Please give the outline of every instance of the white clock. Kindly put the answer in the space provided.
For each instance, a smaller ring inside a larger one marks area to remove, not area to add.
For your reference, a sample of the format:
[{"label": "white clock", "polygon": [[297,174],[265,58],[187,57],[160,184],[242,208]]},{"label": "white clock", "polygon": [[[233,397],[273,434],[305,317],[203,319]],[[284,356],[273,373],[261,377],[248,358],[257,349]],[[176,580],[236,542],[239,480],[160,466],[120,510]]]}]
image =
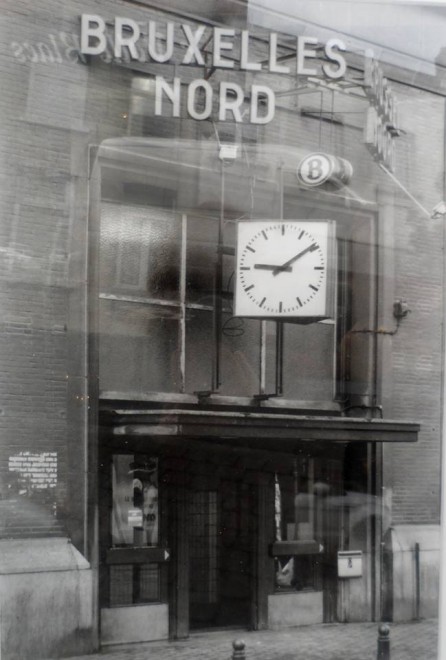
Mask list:
[{"label": "white clock", "polygon": [[236,278],[234,315],[261,318],[316,320],[326,318],[332,314],[331,303],[332,295],[333,221],[263,220],[259,221],[240,221],[237,226]]}]

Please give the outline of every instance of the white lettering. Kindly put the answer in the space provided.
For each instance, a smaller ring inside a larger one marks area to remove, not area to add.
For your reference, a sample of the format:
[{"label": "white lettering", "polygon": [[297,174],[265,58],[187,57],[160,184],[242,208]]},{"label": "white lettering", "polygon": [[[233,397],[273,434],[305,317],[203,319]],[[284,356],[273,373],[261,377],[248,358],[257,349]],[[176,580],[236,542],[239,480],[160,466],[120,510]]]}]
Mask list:
[{"label": "white lettering", "polygon": [[[208,119],[212,111],[212,105],[213,91],[210,83],[204,80],[195,80],[189,85],[187,99],[187,109],[188,113],[192,119],[201,120]],[[204,104],[203,110],[197,111],[196,106],[196,98],[198,89],[202,91],[202,96],[204,100]]]},{"label": "white lettering", "polygon": [[213,67],[230,68],[234,68],[234,60],[225,59],[222,54],[222,51],[231,51],[233,48],[233,42],[229,41],[224,41],[223,38],[226,37],[234,38],[235,34],[235,30],[226,28],[214,28],[213,35],[214,35],[213,58]]},{"label": "white lettering", "polygon": [[[136,46],[136,43],[140,36],[140,29],[138,23],[131,19],[116,17],[115,19],[114,54],[116,58],[122,58],[122,48],[123,46],[128,48],[131,58],[137,60],[139,56]],[[123,32],[124,28],[129,28],[132,32],[132,34],[124,36]]]},{"label": "white lettering", "polygon": [[59,37],[62,43],[65,48],[65,58],[72,62],[78,62],[79,59],[85,63],[87,58],[84,58],[85,53],[82,52],[80,43],[78,35],[64,32],[60,32]]},{"label": "white lettering", "polygon": [[346,47],[343,41],[334,38],[327,41],[324,49],[326,57],[331,61],[336,63],[338,66],[334,69],[328,64],[323,64],[322,69],[324,74],[329,78],[336,79],[343,77],[346,72],[346,62],[344,57],[334,49],[337,49],[341,51],[345,51]]},{"label": "white lettering", "polygon": [[22,45],[18,42],[12,42],[10,45],[13,50],[13,54],[16,59],[21,63],[25,63],[27,60],[26,56],[23,53],[23,45]]},{"label": "white lettering", "polygon": [[58,63],[62,63],[63,61],[57,42],[57,41],[54,34],[49,34],[49,37],[55,53],[56,61]]},{"label": "white lettering", "polygon": [[39,61],[43,63],[50,62],[50,63],[54,63],[54,57],[52,52],[48,44],[42,42],[36,44],[36,47],[40,56],[40,57]]},{"label": "white lettering", "polygon": [[154,21],[150,21],[148,25],[148,51],[151,58],[155,61],[161,63],[167,62],[172,58],[174,46],[174,23],[166,23],[166,30],[165,47],[164,52],[158,52],[156,43],[158,35],[157,34],[157,23]]},{"label": "white lettering", "polygon": [[307,75],[312,76],[317,75],[317,69],[313,68],[306,68],[305,63],[305,58],[316,58],[317,54],[315,50],[306,48],[307,45],[317,45],[318,43],[317,38],[309,37],[299,37],[297,43],[297,75]]},{"label": "white lettering", "polygon": [[38,62],[38,56],[33,46],[27,42],[23,42],[22,46],[24,50],[29,52],[30,53],[29,57],[29,61],[33,62],[34,63]]},{"label": "white lettering", "polygon": [[[242,116],[240,110],[240,108],[244,101],[244,93],[241,87],[235,83],[225,82],[220,83],[219,114],[219,121],[225,121],[227,111],[232,112],[233,117],[236,122],[242,122]],[[235,99],[230,97],[235,94]]]},{"label": "white lettering", "polygon": [[183,23],[182,28],[184,33],[188,41],[188,49],[183,60],[183,64],[190,64],[194,59],[200,65],[206,65],[202,54],[198,47],[199,42],[204,34],[206,28],[202,25],[197,28],[194,33],[189,25]]},{"label": "white lettering", "polygon": [[[81,17],[81,42],[80,49],[82,54],[91,55],[97,55],[102,53],[106,49],[105,30],[105,22],[103,18],[98,15],[82,14]],[[97,40],[96,45],[90,45],[90,38],[93,38]]]},{"label": "white lettering", "polygon": [[173,87],[169,85],[165,79],[161,76],[156,76],[155,81],[155,115],[162,115],[162,97],[163,92],[171,102],[173,106],[172,113],[172,117],[180,117],[180,91],[181,89],[180,78],[176,77],[173,80]]},{"label": "white lettering", "polygon": [[[252,85],[251,92],[250,122],[254,124],[265,124],[270,122],[274,118],[275,112],[275,93],[268,87],[260,85]],[[263,105],[263,99],[260,97],[266,97],[266,113],[259,117],[258,110],[260,105]]]},{"label": "white lettering", "polygon": [[366,115],[366,121],[364,131],[364,141],[366,145],[375,145],[375,130],[376,118],[377,114],[375,109],[372,107],[368,107]]},{"label": "white lettering", "polygon": [[246,70],[257,71],[261,70],[261,62],[249,62],[249,31],[244,29],[241,33],[241,45],[240,64],[240,68]]},{"label": "white lettering", "polygon": [[389,169],[393,172],[395,158],[394,141],[391,133],[387,129],[387,125],[375,108],[372,106],[367,109],[367,116],[364,135],[364,141],[367,147],[376,160],[383,163]]},{"label": "white lettering", "polygon": [[279,65],[277,62],[277,33],[271,33],[269,43],[269,71],[273,73],[283,73],[285,74],[290,72],[289,67],[284,65]]}]

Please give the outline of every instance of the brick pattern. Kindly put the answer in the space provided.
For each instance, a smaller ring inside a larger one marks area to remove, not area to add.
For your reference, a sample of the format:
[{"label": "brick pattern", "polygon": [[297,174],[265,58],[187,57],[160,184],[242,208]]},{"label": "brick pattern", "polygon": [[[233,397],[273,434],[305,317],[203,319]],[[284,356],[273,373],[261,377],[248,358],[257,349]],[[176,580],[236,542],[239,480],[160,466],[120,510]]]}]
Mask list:
[{"label": "brick pattern", "polygon": [[[65,418],[72,404],[70,378],[86,379],[85,368],[74,374],[68,368],[72,352],[82,354],[84,338],[68,301],[74,290],[82,294],[85,288],[86,249],[85,210],[88,144],[97,144],[103,139],[126,135],[131,73],[125,68],[95,60],[88,66],[77,61],[73,34],[78,32],[78,15],[83,12],[124,15],[143,20],[157,15],[156,11],[112,0],[106,7],[98,0],[74,0],[64,7],[52,0],[39,0],[31,6],[28,0],[5,0],[0,38],[2,94],[0,100],[2,119],[0,136],[3,158],[0,165],[2,223],[0,229],[0,302],[2,310],[0,344],[2,367],[0,390],[2,394],[0,468],[5,503],[11,466],[18,455],[57,454],[57,485],[48,489],[53,499],[44,511],[69,511],[66,486],[68,473],[77,473],[82,480],[82,463],[68,465],[68,437],[82,445],[85,435],[83,424]],[[387,188],[394,196],[395,248],[395,296],[407,299],[412,312],[392,338],[392,405],[383,412],[387,418],[414,419],[423,422],[419,445],[385,448],[389,479],[394,491],[393,510],[394,522],[438,522],[442,305],[442,221],[428,222],[372,161],[362,142],[360,118],[353,128],[332,125],[299,116],[304,105],[315,105],[321,100],[317,92],[305,99],[297,97],[279,103],[276,120],[262,130],[265,140],[306,149],[320,148],[352,160],[355,168],[354,192],[362,198],[375,201],[377,188]],[[443,197],[443,100],[411,88],[397,87],[402,127],[407,134],[397,142],[397,177],[429,209]],[[35,503],[31,498],[23,498],[23,513],[16,502],[13,516],[14,524],[3,535],[36,534],[26,505]],[[257,79],[285,92],[289,80],[265,74]],[[358,110],[355,100],[336,104],[338,113]],[[53,514],[39,529],[41,533],[54,533]],[[331,97],[324,96],[323,111],[331,111]],[[82,398],[85,413],[89,404]]]}]

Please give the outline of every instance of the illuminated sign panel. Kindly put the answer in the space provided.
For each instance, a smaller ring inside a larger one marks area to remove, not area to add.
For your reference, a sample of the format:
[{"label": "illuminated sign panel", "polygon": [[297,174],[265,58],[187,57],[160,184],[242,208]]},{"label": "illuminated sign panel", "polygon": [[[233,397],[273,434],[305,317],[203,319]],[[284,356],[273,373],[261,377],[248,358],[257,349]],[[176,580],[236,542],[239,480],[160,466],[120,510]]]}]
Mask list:
[{"label": "illuminated sign panel", "polygon": [[364,86],[365,92],[371,104],[367,111],[364,138],[365,144],[376,160],[386,166],[389,170],[394,171],[394,137],[399,134],[396,128],[397,122],[395,101],[390,87],[377,61],[368,55],[365,59]]}]

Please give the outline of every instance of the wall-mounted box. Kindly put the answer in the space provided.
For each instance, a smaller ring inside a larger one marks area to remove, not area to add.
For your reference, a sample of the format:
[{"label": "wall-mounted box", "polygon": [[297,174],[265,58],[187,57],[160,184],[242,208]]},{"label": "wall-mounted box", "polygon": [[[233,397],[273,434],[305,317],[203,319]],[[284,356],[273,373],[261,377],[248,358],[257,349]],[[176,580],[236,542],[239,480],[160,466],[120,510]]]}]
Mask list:
[{"label": "wall-mounted box", "polygon": [[343,578],[362,577],[363,563],[362,551],[353,551],[338,551],[338,577]]}]

